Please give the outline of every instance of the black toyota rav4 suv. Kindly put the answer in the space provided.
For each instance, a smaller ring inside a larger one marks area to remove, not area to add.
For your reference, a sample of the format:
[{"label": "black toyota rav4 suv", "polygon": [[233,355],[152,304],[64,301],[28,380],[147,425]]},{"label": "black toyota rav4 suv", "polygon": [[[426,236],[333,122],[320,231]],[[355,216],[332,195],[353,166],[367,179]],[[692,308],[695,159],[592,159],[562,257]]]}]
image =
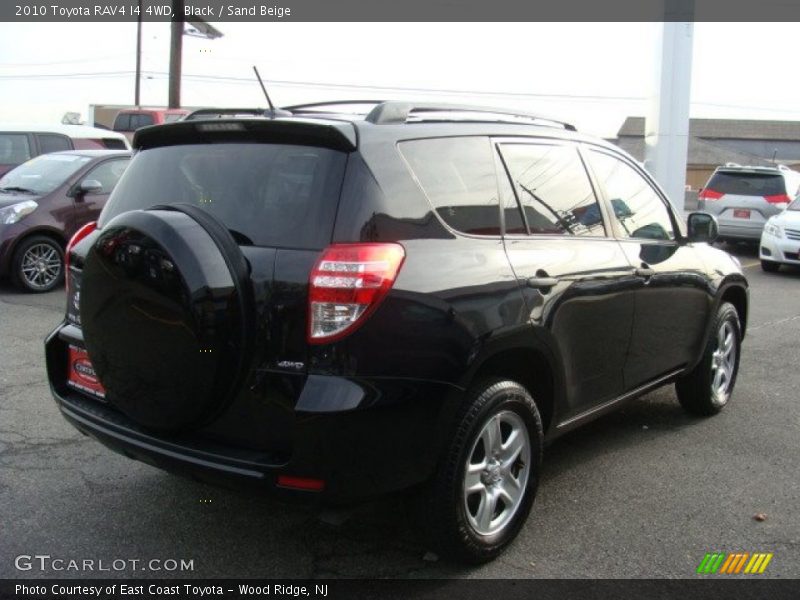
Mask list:
[{"label": "black toyota rav4 suv", "polygon": [[49,379],[60,410],[76,428],[126,456],[207,481],[244,484],[282,494],[343,502],[417,486],[435,545],[447,554],[475,562],[495,558],[520,531],[535,497],[544,443],[657,387],[674,382],[679,402],[691,413],[710,416],[727,404],[735,383],[748,309],[748,284],[735,258],[706,244],[717,233],[713,216],[694,212],[685,225],[655,182],[626,154],[563,123],[500,110],[386,102],[360,109],[354,104],[304,105],[259,117],[186,121],[138,130],[134,142],[137,152],[96,223],[81,230],[69,245],[67,318],[45,342]]}]

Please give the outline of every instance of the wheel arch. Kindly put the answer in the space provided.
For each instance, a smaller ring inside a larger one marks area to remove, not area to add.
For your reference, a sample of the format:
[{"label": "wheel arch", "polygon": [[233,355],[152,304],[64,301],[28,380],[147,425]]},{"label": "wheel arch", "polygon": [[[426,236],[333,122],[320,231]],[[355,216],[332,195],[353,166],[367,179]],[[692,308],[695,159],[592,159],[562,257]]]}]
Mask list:
[{"label": "wheel arch", "polygon": [[563,406],[563,375],[557,355],[548,347],[523,338],[511,343],[498,344],[484,351],[474,365],[463,384],[465,388],[482,379],[493,377],[507,378],[524,386],[532,396],[540,413],[545,435],[556,420],[556,416],[559,406]]}]

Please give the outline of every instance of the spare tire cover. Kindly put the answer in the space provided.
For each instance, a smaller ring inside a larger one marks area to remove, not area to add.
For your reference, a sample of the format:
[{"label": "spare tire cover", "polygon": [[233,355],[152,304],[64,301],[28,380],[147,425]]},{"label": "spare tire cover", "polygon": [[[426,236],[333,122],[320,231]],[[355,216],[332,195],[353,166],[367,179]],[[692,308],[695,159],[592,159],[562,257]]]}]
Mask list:
[{"label": "spare tire cover", "polygon": [[175,431],[200,426],[218,414],[229,403],[243,377],[247,348],[248,314],[246,298],[247,267],[243,255],[227,230],[206,213],[197,214],[198,209],[189,206],[184,209],[173,207],[123,213],[108,223],[86,256],[81,285],[81,319],[86,348],[98,376],[105,389],[108,402],[136,422],[150,428]]}]

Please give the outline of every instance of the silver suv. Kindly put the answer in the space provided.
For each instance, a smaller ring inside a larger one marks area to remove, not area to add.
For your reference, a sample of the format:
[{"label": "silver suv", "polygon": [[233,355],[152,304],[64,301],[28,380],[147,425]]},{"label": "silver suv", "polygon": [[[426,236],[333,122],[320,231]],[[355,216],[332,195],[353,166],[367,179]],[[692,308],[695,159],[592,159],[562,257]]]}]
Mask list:
[{"label": "silver suv", "polygon": [[784,210],[800,191],[800,174],[782,165],[774,167],[759,167],[743,166],[730,163],[717,168],[699,195],[699,210],[714,214],[719,222],[719,239],[724,240],[759,241],[765,222],[772,216]]}]

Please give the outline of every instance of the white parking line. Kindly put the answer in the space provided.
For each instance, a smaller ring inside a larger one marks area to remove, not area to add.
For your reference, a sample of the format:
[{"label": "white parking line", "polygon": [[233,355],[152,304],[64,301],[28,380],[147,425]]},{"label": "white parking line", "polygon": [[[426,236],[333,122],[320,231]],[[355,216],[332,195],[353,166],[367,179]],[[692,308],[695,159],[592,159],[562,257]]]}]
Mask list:
[{"label": "white parking line", "polygon": [[760,265],[760,260],[759,260],[748,263],[742,263],[742,268],[748,268]]}]

